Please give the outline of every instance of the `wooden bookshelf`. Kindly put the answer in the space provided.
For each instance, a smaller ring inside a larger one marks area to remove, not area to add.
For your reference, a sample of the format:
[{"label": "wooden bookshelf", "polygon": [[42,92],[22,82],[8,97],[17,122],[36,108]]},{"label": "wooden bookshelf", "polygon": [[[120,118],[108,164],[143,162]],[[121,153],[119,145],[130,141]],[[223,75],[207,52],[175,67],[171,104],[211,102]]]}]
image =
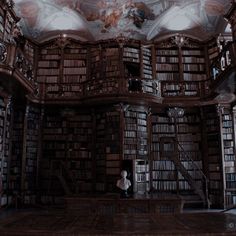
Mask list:
[{"label": "wooden bookshelf", "polygon": [[24,126],[24,118],[25,112],[24,107],[19,107],[21,106],[14,105],[13,108],[12,128],[11,147],[11,153],[9,171],[9,193],[13,196],[14,200],[14,204],[16,204],[21,198],[21,191],[22,165],[23,146]]},{"label": "wooden bookshelf", "polygon": [[103,69],[105,76],[105,78],[111,80],[109,79],[120,77],[121,73],[120,72],[120,56],[119,47],[107,47],[109,48],[104,48],[103,51],[102,55],[103,57]]},{"label": "wooden bookshelf", "polygon": [[1,152],[0,159],[0,172],[2,184],[3,191],[1,194],[1,199],[0,206],[2,206],[7,205],[8,201],[9,194],[8,187],[8,172],[9,164],[8,160],[9,156],[9,125],[10,127],[9,120],[9,111],[7,107],[7,99],[3,97],[0,97],[0,132],[1,136],[0,147]]},{"label": "wooden bookshelf", "polygon": [[124,69],[125,77],[141,77],[141,73],[140,62],[141,62],[140,55],[140,48],[138,47],[132,46],[126,46],[124,47],[123,48],[123,57]]},{"label": "wooden bookshelf", "polygon": [[234,118],[231,108],[226,106],[224,106],[219,108],[221,112],[221,118],[220,120],[222,124],[221,129],[222,154],[223,155],[222,159],[223,165],[223,174],[225,194],[225,206],[230,207],[236,204],[236,197],[235,193],[236,187],[236,173],[235,175],[236,166],[235,161],[236,161],[235,157],[235,153],[234,122]]},{"label": "wooden bookshelf", "polygon": [[138,48],[133,47],[129,47],[125,46],[123,49],[123,61],[127,62],[140,63],[140,49]]},{"label": "wooden bookshelf", "polygon": [[203,119],[204,127],[204,134],[206,138],[207,154],[206,161],[205,159],[206,164],[209,182],[209,196],[212,206],[222,204],[223,198],[223,188],[222,173],[223,169],[222,168],[221,151],[220,128],[219,123],[220,123],[218,115],[215,106],[207,106],[203,108],[204,120]]},{"label": "wooden bookshelf", "polygon": [[[51,111],[47,111],[44,123],[44,144],[42,166],[43,171],[41,174],[44,179],[42,189],[45,196],[50,195],[47,192],[50,186],[50,193],[55,192],[63,194],[63,191],[67,193],[67,189],[71,193],[81,192],[79,193],[91,192],[93,188],[93,160],[92,155],[93,145],[92,141],[93,131],[93,118],[89,113],[76,111],[76,109],[65,109],[55,111],[52,115]],[[64,180],[68,184],[64,187]],[[58,114],[55,118],[54,114]],[[61,173],[62,168],[64,173]]]},{"label": "wooden bookshelf", "polygon": [[66,97],[76,97],[81,96],[82,92],[82,83],[83,83],[88,80],[87,79],[87,48],[85,47],[81,47],[78,45],[70,45],[70,48],[69,46],[64,49],[63,54],[63,59],[62,66],[63,70],[61,82],[61,96]]},{"label": "wooden bookshelf", "polygon": [[161,92],[163,97],[200,97],[201,91],[201,82],[199,81],[186,81],[182,82],[172,81],[162,81],[161,84]]},{"label": "wooden bookshelf", "polygon": [[[149,191],[150,187],[149,180],[150,182],[149,173],[150,173],[149,168],[148,157],[149,149],[148,142],[149,138],[148,133],[148,116],[147,111],[141,108],[131,107],[124,112],[124,125],[125,123],[124,132],[124,144],[123,148],[124,156],[124,160],[132,160],[134,165],[133,170],[133,174],[134,184],[133,188],[134,192],[145,193]],[[143,167],[143,164],[146,168],[146,174],[140,171]]]},{"label": "wooden bookshelf", "polygon": [[[102,74],[102,61],[101,48],[99,47],[91,47],[90,50],[90,77],[92,80],[96,79],[100,79],[100,78]],[[88,87],[87,89],[89,89]]]},{"label": "wooden bookshelf", "polygon": [[127,159],[138,159],[143,157],[144,159],[147,155],[148,150],[147,143],[147,136],[148,138],[147,131],[147,114],[144,112],[138,112],[131,110],[125,112],[125,124],[124,141],[125,145],[124,146],[124,154],[125,154],[124,158]]},{"label": "wooden bookshelf", "polygon": [[[198,112],[194,113],[188,113],[183,117],[177,119],[177,137],[179,145],[179,156],[181,163],[195,182],[197,184],[201,186],[202,180],[201,172],[203,169],[202,157],[201,148],[201,126],[199,114]],[[190,184],[186,180],[179,171],[178,176],[179,191],[184,191],[191,190]],[[189,161],[189,159],[193,161],[193,163]]]},{"label": "wooden bookshelf", "polygon": [[148,193],[150,190],[150,176],[149,161],[147,160],[140,159],[136,159],[134,164],[135,166],[135,174],[134,193],[143,194]]},{"label": "wooden bookshelf", "polygon": [[[179,171],[177,171],[175,164],[172,159],[171,155],[174,155],[176,143],[170,142],[164,143],[162,140],[175,138],[175,132],[177,132],[178,148],[178,157],[181,163],[195,182],[201,182],[202,180],[201,173],[199,173],[202,169],[202,158],[200,148],[201,141],[200,130],[200,119],[197,112],[193,113],[187,113],[183,118],[177,118],[176,122],[177,126],[173,123],[167,115],[163,114],[152,114],[152,143],[151,147],[152,157],[152,172],[151,189],[154,191],[180,192],[185,194],[189,191],[193,191],[188,182]],[[199,166],[199,170],[196,170],[195,165]],[[189,159],[193,160],[194,166],[189,160]]]},{"label": "wooden bookshelf", "polygon": [[166,47],[161,47],[157,45],[155,49],[156,53],[156,78],[160,81],[178,81],[180,80],[179,63],[179,49],[176,47],[172,47],[164,48]]},{"label": "wooden bookshelf", "polygon": [[60,75],[60,70],[62,62],[61,61],[61,52],[60,48],[50,45],[45,47],[44,47],[39,50],[38,62],[37,73],[37,79],[39,83],[41,83],[45,84],[45,89],[44,93],[47,98],[53,98],[57,97],[60,92],[60,79],[59,81]]},{"label": "wooden bookshelf", "polygon": [[208,52],[207,50],[208,56],[210,63],[211,64],[214,59],[215,58],[219,55],[220,49],[219,51],[219,46],[217,44],[217,40],[215,39],[211,39],[213,40],[209,41],[207,45],[208,45]]},{"label": "wooden bookshelf", "polygon": [[146,79],[150,80],[148,79],[153,79],[153,68],[152,64],[153,66],[152,60],[153,62],[152,57],[152,48],[150,45],[149,47],[147,46],[148,47],[144,47],[140,48],[142,49],[142,69],[143,71],[142,78]]},{"label": "wooden bookshelf", "polygon": [[205,54],[204,47],[200,47],[192,48],[182,47],[181,50],[182,57],[183,73],[183,80],[188,81],[199,81],[206,80],[206,67]]},{"label": "wooden bookshelf", "polygon": [[152,120],[151,123],[152,131],[151,156],[152,161],[151,166],[152,173],[151,184],[151,190],[155,192],[156,191],[166,192],[171,191],[177,191],[177,183],[176,185],[177,180],[176,169],[174,164],[168,157],[164,157],[161,152],[161,141],[162,137],[174,137],[174,125],[170,121],[166,114],[158,114],[156,113],[151,116]]},{"label": "wooden bookshelf", "polygon": [[121,144],[120,140],[121,138],[120,121],[120,115],[119,111],[109,111],[111,112],[106,112],[106,173],[107,183],[106,190],[109,192],[115,192],[117,191],[116,182],[120,177],[121,169]]},{"label": "wooden bookshelf", "polygon": [[67,124],[65,128],[67,131],[67,137],[66,157],[68,162],[67,167],[71,174],[73,179],[76,184],[75,192],[91,192],[93,187],[92,184],[93,169],[92,164],[93,166],[92,159],[92,152],[93,146],[91,141],[93,133],[93,119],[90,113],[80,113],[76,112],[75,115],[71,116],[67,118]]},{"label": "wooden bookshelf", "polygon": [[215,61],[217,58],[220,52],[220,50],[219,46],[217,42],[217,39],[213,39],[209,41],[207,45],[207,55],[209,63],[210,66],[211,64],[210,70],[210,74],[213,80],[214,79],[218,76],[219,70],[214,66],[212,66]]},{"label": "wooden bookshelf", "polygon": [[152,157],[152,168],[151,191],[160,191],[164,192],[177,191],[177,174],[175,166],[173,162],[168,157],[163,155],[163,151],[161,146],[161,142],[162,138],[169,137],[174,137],[174,124],[170,122],[170,121],[166,114],[152,114],[152,143],[151,147]]},{"label": "wooden bookshelf", "polygon": [[100,85],[99,91],[96,92],[98,93],[107,93],[109,94],[118,92],[119,85],[119,81],[121,76],[120,61],[120,51],[119,47],[115,46],[117,47],[109,47],[103,48],[102,56],[103,60],[103,80],[98,82]]},{"label": "wooden bookshelf", "polygon": [[97,111],[95,115],[96,125],[96,142],[95,146],[96,150],[95,157],[95,165],[96,175],[95,180],[96,178],[95,187],[95,191],[100,192],[105,192],[106,190],[106,180],[107,182],[106,175],[106,169],[107,171],[106,162],[108,161],[106,155],[106,116],[105,112],[100,111]]},{"label": "wooden bookshelf", "polygon": [[58,161],[62,160],[66,158],[66,145],[67,141],[66,128],[66,123],[63,119],[59,111],[57,110],[52,111],[53,113],[49,112],[46,108],[43,123],[43,132],[42,137],[43,141],[42,146],[43,146],[41,162],[40,163],[41,168],[40,171],[40,189],[41,201],[44,203],[53,203],[55,195],[60,196],[64,193],[63,187],[61,186],[60,182],[57,177],[58,172],[54,174],[55,170],[56,171],[60,168],[59,164],[57,165],[53,165],[54,161]]},{"label": "wooden bookshelf", "polygon": [[91,77],[86,86],[85,94],[88,96],[94,96],[104,94],[108,94],[117,93],[118,91],[120,76],[120,64],[119,47],[106,47],[102,48],[96,47],[98,48],[90,48],[90,58],[91,62],[90,67],[90,73]]},{"label": "wooden bookshelf", "polygon": [[[63,50],[51,43],[41,48],[38,60],[37,76],[39,83],[44,84],[43,89],[46,99],[69,99],[73,98],[78,99],[88,96],[101,96],[106,94],[131,93],[142,93],[155,96],[160,96],[160,88],[162,88],[162,97],[169,97],[187,96],[192,97],[200,97],[202,93],[203,83],[206,79],[207,69],[206,71],[205,47],[201,45],[187,46],[180,48],[163,44],[158,44],[151,46],[132,44],[126,45],[121,48],[117,45],[111,42],[107,44],[97,43],[96,47],[93,45],[77,43],[68,44]],[[157,75],[153,76],[154,70]]]},{"label": "wooden bookshelf", "polygon": [[25,130],[26,128],[25,145],[25,166],[24,193],[24,201],[23,199],[24,204],[35,204],[36,202],[36,192],[37,174],[37,170],[39,146],[39,141],[40,129],[39,131],[40,114],[41,112],[39,107],[35,106],[29,105],[27,113],[26,121],[26,125]]},{"label": "wooden bookshelf", "polygon": [[175,191],[177,190],[176,179],[176,170],[173,162],[169,160],[158,160],[154,159],[152,163],[152,190],[155,191],[159,191],[163,192],[167,191]]}]

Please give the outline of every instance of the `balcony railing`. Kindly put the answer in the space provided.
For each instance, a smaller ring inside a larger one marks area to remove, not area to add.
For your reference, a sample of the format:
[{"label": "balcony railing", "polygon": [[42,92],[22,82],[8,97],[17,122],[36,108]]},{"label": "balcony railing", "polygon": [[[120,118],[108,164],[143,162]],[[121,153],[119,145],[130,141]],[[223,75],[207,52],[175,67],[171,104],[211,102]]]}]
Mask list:
[{"label": "balcony railing", "polygon": [[159,97],[161,96],[160,89],[160,82],[156,80],[152,79],[141,79],[137,77],[128,77],[127,79],[126,77],[126,82],[125,91],[131,93],[140,93],[147,94]]},{"label": "balcony railing", "polygon": [[232,67],[230,66],[235,66],[236,54],[235,56],[236,50],[236,43],[235,41],[233,42],[228,42],[224,48],[223,46],[223,48],[217,57],[215,58],[211,64],[210,69],[210,75],[211,79],[216,80],[223,72],[227,70],[227,68]]},{"label": "balcony railing", "polygon": [[161,83],[161,87],[162,97],[200,97],[202,88],[204,85],[203,81],[162,81]]},{"label": "balcony railing", "polygon": [[129,95],[134,96],[142,94],[154,98],[160,98],[161,95],[160,90],[160,85],[159,81],[155,80],[147,79],[143,79],[136,77],[129,77],[125,78],[116,77],[108,79],[106,78],[95,79],[89,80],[79,84],[75,84],[63,83],[57,84],[53,83],[51,84],[47,84],[44,89],[45,91],[45,99],[70,99],[75,98],[80,99],[92,97],[97,97],[106,95],[108,96],[119,95],[117,96]]},{"label": "balcony railing", "polygon": [[15,68],[20,71],[23,76],[26,80],[31,81],[33,82],[34,80],[33,68],[33,64],[27,59],[22,51],[18,49],[16,52]]},{"label": "balcony railing", "polygon": [[17,45],[13,43],[1,42],[0,43],[0,68],[1,72],[9,75],[13,75],[14,78],[19,80],[20,83],[34,91],[37,89],[37,85],[36,81],[34,77],[34,66],[32,62],[28,59],[24,51],[17,47]]}]

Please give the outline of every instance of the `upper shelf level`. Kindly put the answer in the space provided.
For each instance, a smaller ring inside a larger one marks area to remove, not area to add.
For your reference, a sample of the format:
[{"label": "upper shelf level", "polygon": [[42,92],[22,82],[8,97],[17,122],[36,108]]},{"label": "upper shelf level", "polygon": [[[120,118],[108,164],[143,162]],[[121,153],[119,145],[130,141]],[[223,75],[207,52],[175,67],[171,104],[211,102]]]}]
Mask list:
[{"label": "upper shelf level", "polygon": [[166,101],[175,100],[200,100],[205,97],[210,96],[212,87],[229,67],[234,68],[235,43],[232,42],[220,49],[217,45],[203,44],[184,37],[185,43],[180,46],[176,45],[173,37],[161,43],[143,44],[141,42],[124,39],[117,39],[95,43],[82,43],[73,39],[62,36],[41,45],[37,45],[25,39],[23,44],[8,42],[0,42],[1,53],[0,70],[1,72],[12,76],[16,79],[33,94],[36,94],[36,98],[42,101],[54,102],[63,101],[83,101],[86,99],[94,99],[105,97],[109,98],[116,97],[139,97],[141,93],[144,98],[150,99],[154,102],[159,103],[166,99]]},{"label": "upper shelf level", "polygon": [[[181,45],[178,45],[178,40],[179,34],[164,41],[150,44],[144,44],[139,41],[135,41],[124,38],[120,38],[107,41],[102,41],[95,43],[82,43],[63,36],[39,46],[37,56],[37,72],[36,77],[40,87],[40,98],[47,101],[76,100],[103,97],[139,97],[142,93],[142,99],[146,97],[151,99],[155,102],[163,102],[163,99],[170,100],[176,99],[184,101],[189,100],[200,100],[211,95],[211,84],[215,83],[216,77],[214,70],[216,61],[225,56],[221,48],[217,42],[213,43],[202,43],[181,35]],[[229,61],[233,52],[227,52],[227,60],[222,71],[229,65]]]},{"label": "upper shelf level", "polygon": [[156,103],[186,101],[199,101],[210,96],[217,91],[218,81],[222,81],[229,67],[234,69],[235,42],[224,46],[224,42],[215,39],[210,42],[200,42],[183,35],[178,34],[161,41],[149,42],[144,42],[128,39],[122,36],[110,40],[94,42],[81,42],[61,34],[56,38],[41,44],[37,44],[25,38],[16,24],[19,19],[15,16],[9,1],[4,1],[5,5],[0,5],[0,71],[1,75],[0,82],[2,86],[6,85],[6,75],[18,81],[34,98],[44,102],[83,102],[88,100],[124,98],[129,99],[139,99],[141,94],[143,99]]}]

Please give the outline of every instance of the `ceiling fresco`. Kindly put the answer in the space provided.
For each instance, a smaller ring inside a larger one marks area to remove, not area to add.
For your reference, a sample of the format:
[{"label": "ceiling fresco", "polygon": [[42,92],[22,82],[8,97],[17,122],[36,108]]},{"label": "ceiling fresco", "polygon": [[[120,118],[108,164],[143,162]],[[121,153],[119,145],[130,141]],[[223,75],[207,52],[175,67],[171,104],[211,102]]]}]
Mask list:
[{"label": "ceiling fresco", "polygon": [[14,0],[16,13],[21,19],[19,24],[24,34],[39,41],[49,36],[63,32],[74,34],[84,40],[96,40],[122,36],[146,40],[151,40],[164,35],[181,31],[204,40],[217,32],[220,27],[226,27],[226,22],[223,17],[230,6],[230,0],[148,0],[144,1],[128,0]]}]

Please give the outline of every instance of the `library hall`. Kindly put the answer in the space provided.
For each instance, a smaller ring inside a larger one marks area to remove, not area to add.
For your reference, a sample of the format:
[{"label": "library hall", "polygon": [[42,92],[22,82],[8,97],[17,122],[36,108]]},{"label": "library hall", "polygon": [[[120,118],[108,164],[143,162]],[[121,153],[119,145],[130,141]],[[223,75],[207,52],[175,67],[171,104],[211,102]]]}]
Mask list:
[{"label": "library hall", "polygon": [[92,235],[183,236],[236,235],[236,0],[231,0],[0,0],[0,236],[87,236]]}]

